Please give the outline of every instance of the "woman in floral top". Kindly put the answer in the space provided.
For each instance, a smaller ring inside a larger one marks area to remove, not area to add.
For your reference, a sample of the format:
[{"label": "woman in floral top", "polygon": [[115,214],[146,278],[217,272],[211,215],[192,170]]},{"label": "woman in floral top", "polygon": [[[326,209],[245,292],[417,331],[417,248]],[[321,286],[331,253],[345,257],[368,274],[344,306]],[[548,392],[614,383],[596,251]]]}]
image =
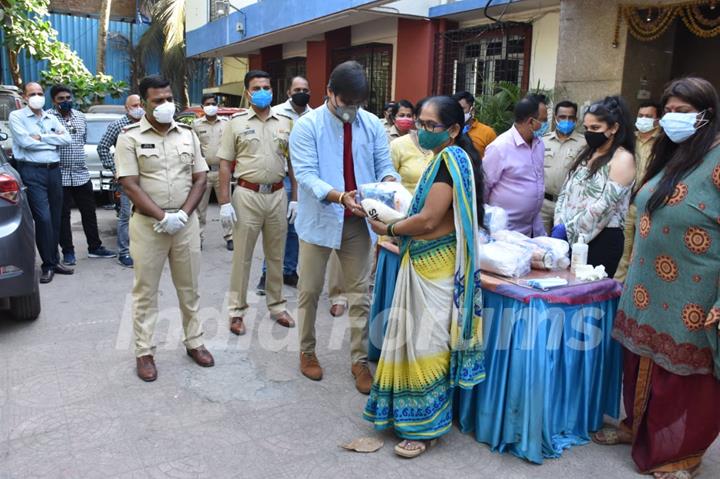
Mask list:
[{"label": "woman in floral top", "polygon": [[713,86],[703,79],[690,77],[673,81],[666,89],[661,102],[664,114],[660,122],[663,129],[654,146],[647,172],[635,199],[638,217],[631,262],[612,335],[624,348],[624,372],[623,399],[627,417],[618,428],[607,427],[593,437],[603,444],[632,443],[632,457],[640,472],[664,479],[690,478],[694,476],[704,453],[720,432],[720,214],[720,102]]},{"label": "woman in floral top", "polygon": [[588,244],[588,263],[595,266],[604,265],[609,277],[613,276],[622,255],[624,242],[623,229],[635,173],[634,156],[634,137],[631,118],[627,107],[621,97],[609,97],[590,106],[583,119],[587,145],[570,168],[569,174],[558,198],[555,211],[555,226],[553,236],[563,236],[563,230],[571,245],[579,240]]}]

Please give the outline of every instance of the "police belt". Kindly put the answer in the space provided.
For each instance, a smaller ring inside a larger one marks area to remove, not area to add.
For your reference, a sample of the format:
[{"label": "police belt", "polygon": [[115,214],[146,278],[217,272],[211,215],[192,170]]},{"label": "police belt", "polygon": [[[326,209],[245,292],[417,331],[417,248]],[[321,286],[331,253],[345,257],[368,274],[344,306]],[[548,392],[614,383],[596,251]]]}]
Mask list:
[{"label": "police belt", "polygon": [[269,194],[277,191],[284,188],[284,182],[282,181],[272,184],[258,184],[246,181],[242,179],[238,179],[237,184],[241,187],[252,190],[257,193]]}]

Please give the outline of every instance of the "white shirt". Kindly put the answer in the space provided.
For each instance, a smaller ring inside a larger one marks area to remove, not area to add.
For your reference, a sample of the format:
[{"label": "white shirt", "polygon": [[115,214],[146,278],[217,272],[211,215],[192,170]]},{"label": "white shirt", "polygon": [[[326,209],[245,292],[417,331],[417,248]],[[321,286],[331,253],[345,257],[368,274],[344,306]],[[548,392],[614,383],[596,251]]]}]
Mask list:
[{"label": "white shirt", "polygon": [[291,99],[287,99],[284,103],[276,105],[272,108],[273,111],[283,114],[290,117],[293,121],[297,121],[301,116],[313,110],[309,105],[306,105],[305,110],[302,114],[298,114],[291,103]]}]

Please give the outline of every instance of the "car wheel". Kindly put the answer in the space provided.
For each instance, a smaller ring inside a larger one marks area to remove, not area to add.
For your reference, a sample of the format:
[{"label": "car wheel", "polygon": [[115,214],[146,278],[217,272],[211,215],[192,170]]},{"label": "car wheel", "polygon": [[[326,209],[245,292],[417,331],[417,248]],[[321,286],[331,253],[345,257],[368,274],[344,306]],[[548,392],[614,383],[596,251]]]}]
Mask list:
[{"label": "car wheel", "polygon": [[10,298],[10,312],[16,319],[24,321],[33,321],[38,317],[41,311],[40,291],[37,288],[33,293],[29,295]]}]

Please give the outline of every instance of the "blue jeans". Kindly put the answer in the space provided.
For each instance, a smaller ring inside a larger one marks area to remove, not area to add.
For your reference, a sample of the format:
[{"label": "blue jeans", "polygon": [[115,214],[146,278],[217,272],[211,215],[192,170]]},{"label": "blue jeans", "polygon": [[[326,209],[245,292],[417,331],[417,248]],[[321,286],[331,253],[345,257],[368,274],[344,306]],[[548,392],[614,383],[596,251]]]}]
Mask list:
[{"label": "blue jeans", "polygon": [[132,205],[130,200],[122,188],[120,188],[120,209],[118,217],[117,234],[118,257],[129,255],[129,222],[131,214]]},{"label": "blue jeans", "polygon": [[63,190],[60,167],[50,169],[24,165],[18,165],[18,170],[25,185],[30,208],[34,219],[36,244],[42,261],[42,271],[46,272],[55,267],[59,261],[58,247],[60,235],[61,217],[63,205]]},{"label": "blue jeans", "polygon": [[[286,239],[286,247],[284,255],[283,274],[286,275],[296,274],[297,270],[299,247],[298,237],[293,224],[289,224]],[[292,189],[289,176],[286,176],[284,180],[284,184],[288,199],[290,202]],[[264,276],[266,270],[266,266],[265,261],[263,261],[262,272]]]}]

